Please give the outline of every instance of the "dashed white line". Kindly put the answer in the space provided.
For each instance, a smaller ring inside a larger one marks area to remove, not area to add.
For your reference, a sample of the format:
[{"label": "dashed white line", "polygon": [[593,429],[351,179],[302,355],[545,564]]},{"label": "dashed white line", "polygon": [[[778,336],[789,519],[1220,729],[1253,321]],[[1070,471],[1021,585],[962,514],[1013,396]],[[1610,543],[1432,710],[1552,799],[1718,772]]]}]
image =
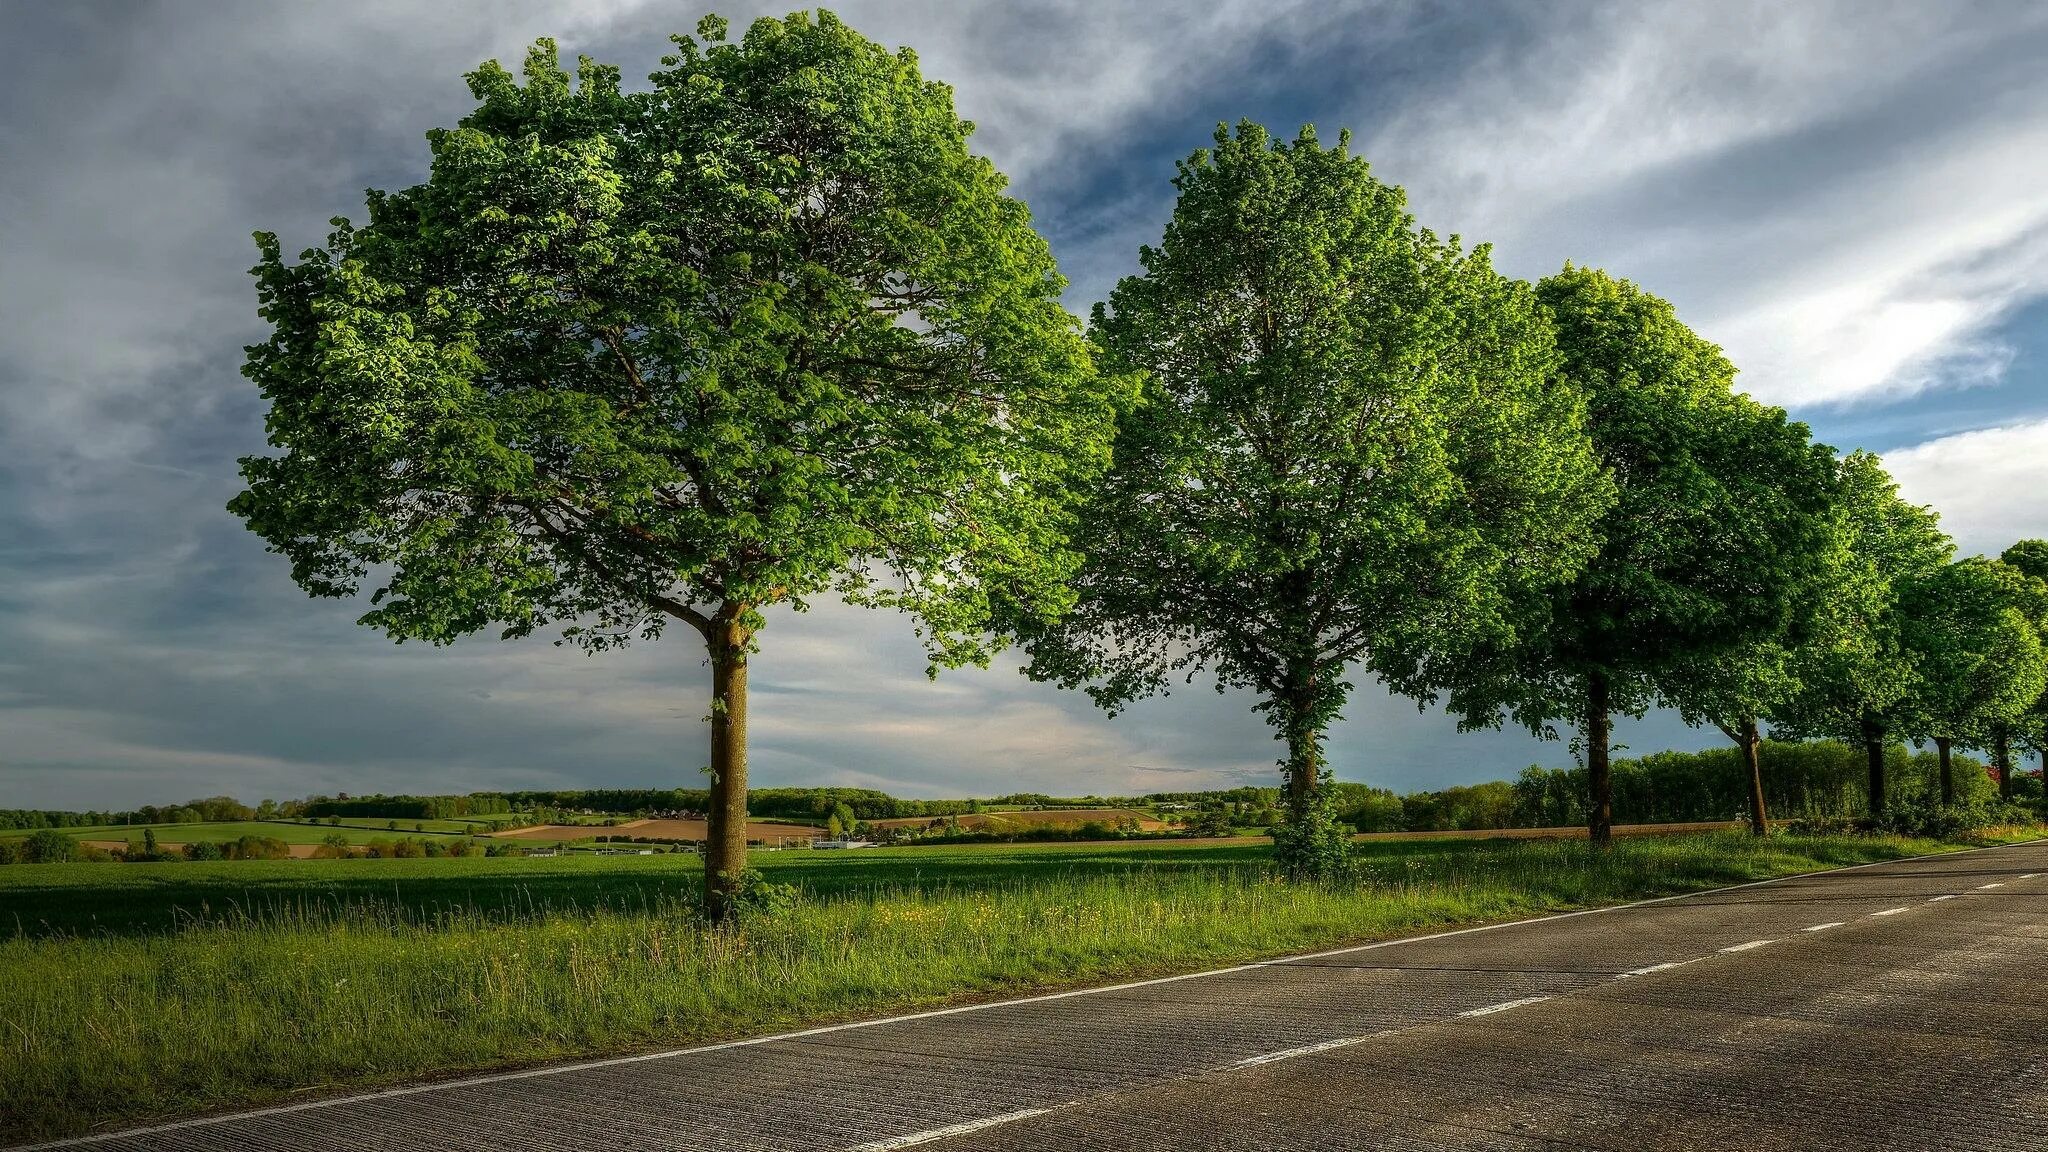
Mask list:
[{"label": "dashed white line", "polygon": [[860,1145],[848,1152],[887,1152],[973,1132],[1045,1114],[1051,1110],[1046,1108],[1033,1108],[955,1124]]},{"label": "dashed white line", "polygon": [[1527,997],[1461,1012],[1456,1015],[1461,1018],[1477,1017],[1543,1002],[1553,998],[1547,995]]},{"label": "dashed white line", "polygon": [[1352,1046],[1389,1033],[1376,1033],[1342,1038],[1254,1056],[1237,1061],[1231,1066],[1238,1068],[1255,1066]]},{"label": "dashed white line", "polygon": [[2025,874],[2018,877],[2019,880],[2027,880],[2037,878],[2040,874],[2036,873],[2034,874]]},{"label": "dashed white line", "polygon": [[1761,947],[1774,942],[1765,938],[1764,940],[1756,940],[1719,949],[1717,951],[1724,954],[1741,952]]},{"label": "dashed white line", "polygon": [[1692,960],[1666,962],[1628,971],[1618,974],[1617,978],[1637,977],[1671,969],[1695,962],[1697,958]]},{"label": "dashed white line", "polygon": [[1999,888],[2004,886],[2004,882],[1993,882],[1978,886],[1978,890],[1982,890]]},{"label": "dashed white line", "polygon": [[1868,914],[1873,918],[1890,916],[1910,911],[1909,907],[1898,907]]},{"label": "dashed white line", "polygon": [[1824,922],[1800,930],[1804,932],[1817,932],[1837,927],[1843,926],[1844,922]]},{"label": "dashed white line", "polygon": [[1957,898],[1957,894],[1944,894],[1931,898],[1928,902],[1938,902],[1955,899]]}]

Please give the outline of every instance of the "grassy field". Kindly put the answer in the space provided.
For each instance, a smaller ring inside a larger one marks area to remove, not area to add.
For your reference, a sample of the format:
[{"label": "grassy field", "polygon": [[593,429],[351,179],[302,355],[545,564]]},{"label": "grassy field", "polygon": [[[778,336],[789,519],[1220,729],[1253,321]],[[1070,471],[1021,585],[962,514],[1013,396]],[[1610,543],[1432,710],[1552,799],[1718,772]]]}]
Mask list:
[{"label": "grassy field", "polygon": [[1000,846],[761,854],[759,867],[804,893],[789,907],[724,930],[706,929],[691,916],[695,857],[476,859],[141,865],[29,865],[0,868],[0,924],[22,928],[0,944],[0,1136],[18,1139],[437,1073],[704,1040],[968,998],[1135,976],[1952,848],[1896,838],[1752,838],[1726,834],[1623,842],[1603,854],[1573,842],[1411,841],[1370,845],[1366,880],[1342,888],[1282,885],[1268,876],[1265,847],[1160,844]]},{"label": "grassy field", "polygon": [[[63,834],[80,841],[104,841],[141,842],[145,828],[152,829],[163,844],[183,844],[198,841],[230,841],[246,835],[277,838],[288,844],[317,844],[337,832],[353,843],[366,843],[370,840],[419,835],[468,835],[481,832],[484,826],[456,821],[397,821],[397,830],[387,829],[388,820],[343,820],[340,826],[289,821],[248,821],[134,825],[108,825],[57,829]],[[0,830],[0,839],[31,836],[32,830]]]}]

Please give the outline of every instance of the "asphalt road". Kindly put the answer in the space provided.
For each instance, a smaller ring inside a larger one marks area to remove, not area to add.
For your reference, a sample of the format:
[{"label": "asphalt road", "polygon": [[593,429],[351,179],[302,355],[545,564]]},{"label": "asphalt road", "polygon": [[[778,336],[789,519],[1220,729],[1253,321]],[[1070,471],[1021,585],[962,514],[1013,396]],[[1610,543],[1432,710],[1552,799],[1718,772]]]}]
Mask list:
[{"label": "asphalt road", "polygon": [[2048,844],[2031,844],[1829,873],[1657,902],[1315,955],[1185,977],[825,1029],[756,1041],[413,1088],[71,1142],[102,1149],[607,1149],[942,1150],[989,1149],[1488,1149],[1790,1149],[2048,1149]]}]

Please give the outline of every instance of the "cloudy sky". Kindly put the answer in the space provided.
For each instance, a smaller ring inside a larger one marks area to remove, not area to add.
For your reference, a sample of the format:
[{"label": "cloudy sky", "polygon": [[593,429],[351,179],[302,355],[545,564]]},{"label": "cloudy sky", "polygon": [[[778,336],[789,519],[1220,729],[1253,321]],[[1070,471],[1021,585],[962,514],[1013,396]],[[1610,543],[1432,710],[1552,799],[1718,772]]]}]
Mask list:
[{"label": "cloudy sky", "polygon": [[[544,35],[642,77],[701,10],[668,2],[68,3],[0,5],[0,518],[0,806],[122,806],[224,792],[246,797],[523,786],[696,784],[708,677],[686,637],[594,658],[535,640],[401,647],[352,623],[362,606],[309,599],[221,506],[239,489],[235,458],[262,449],[262,409],[237,367],[260,331],[248,276],[253,228],[280,231],[290,250],[318,240],[330,215],[361,214],[361,190],[423,179],[426,131],[467,111],[462,72]],[[1967,552],[2048,533],[2048,68],[2048,8],[2031,2],[1547,3],[1080,0],[1027,4],[875,0],[839,9],[876,40],[915,47],[1035,213],[1070,277],[1076,310],[1101,297],[1166,220],[1173,160],[1205,142],[1219,119],[1350,129],[1381,177],[1405,185],[1424,224],[1493,243],[1504,270],[1533,278],[1573,261],[1603,266],[1663,294],[1744,368],[1744,387],[1805,419],[1831,444],[1881,451],[1911,497],[1936,506]],[[927,680],[906,620],[830,607],[772,620],[755,673],[753,765],[757,782],[866,784],[912,795],[1133,791],[1269,780],[1277,749],[1242,697],[1195,688],[1105,721],[1080,697],[1027,683],[1010,665]],[[1471,734],[1366,684],[1332,741],[1340,776],[1407,788],[1494,778],[1569,753],[1515,733]],[[1655,715],[1620,734],[1637,751],[1717,740]]]}]

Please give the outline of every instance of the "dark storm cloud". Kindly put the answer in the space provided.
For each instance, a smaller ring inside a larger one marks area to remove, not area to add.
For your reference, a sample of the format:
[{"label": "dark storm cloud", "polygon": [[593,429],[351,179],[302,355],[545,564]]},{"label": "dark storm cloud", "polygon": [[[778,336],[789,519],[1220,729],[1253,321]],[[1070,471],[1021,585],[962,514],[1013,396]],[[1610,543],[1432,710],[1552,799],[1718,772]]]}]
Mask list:
[{"label": "dark storm cloud", "polygon": [[[549,784],[690,782],[702,760],[703,661],[684,637],[596,659],[537,640],[398,647],[351,624],[360,605],[307,600],[221,505],[238,489],[234,458],[262,449],[261,406],[238,372],[242,346],[260,337],[249,279],[251,229],[276,229],[291,249],[318,240],[332,214],[359,214],[363,188],[403,186],[424,176],[424,132],[465,112],[464,71],[548,34],[640,77],[698,11],[645,2],[386,3],[75,3],[0,7],[0,383],[0,806],[122,804],[224,791],[246,795]],[[1073,278],[1076,309],[1103,295],[1169,211],[1171,167],[1224,119],[1352,129],[1383,177],[1404,182],[1428,225],[1497,241],[1504,268],[1533,276],[1571,259],[1605,264],[1670,294],[1747,365],[1749,386],[1853,434],[1902,402],[1929,433],[2008,427],[1899,453],[1903,469],[1985,537],[2040,519],[2025,476],[1970,486],[2037,435],[2038,395],[1999,381],[2039,380],[2032,301],[2047,281],[2043,18],[2024,5],[1573,5],[1255,2],[965,5],[933,1],[842,5],[847,19],[881,41],[912,44],[980,128],[975,143],[1010,173]],[[1028,684],[1009,665],[930,681],[904,620],[829,606],[771,623],[756,676],[755,771],[763,782],[860,782],[921,794],[1184,787],[1268,778],[1276,748],[1243,699],[1196,686],[1107,722],[1080,697]],[[1339,774],[1405,786],[1493,777],[1565,752],[1514,733],[1456,735],[1447,720],[1365,686],[1332,744]],[[1627,740],[1639,748],[1710,741],[1658,716]],[[727,7],[739,23],[765,6]]]}]

